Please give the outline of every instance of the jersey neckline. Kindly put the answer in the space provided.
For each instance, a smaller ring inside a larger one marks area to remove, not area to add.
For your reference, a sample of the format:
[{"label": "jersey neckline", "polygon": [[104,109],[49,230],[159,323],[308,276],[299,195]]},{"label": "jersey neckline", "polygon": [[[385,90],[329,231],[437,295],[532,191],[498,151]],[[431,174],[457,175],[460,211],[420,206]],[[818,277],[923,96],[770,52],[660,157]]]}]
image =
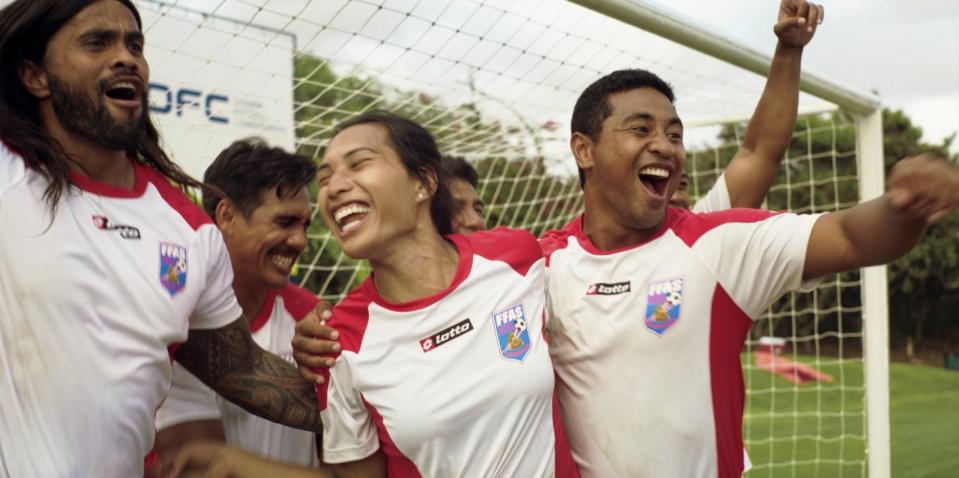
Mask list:
[{"label": "jersey neckline", "polygon": [[587,252],[594,255],[611,255],[627,251],[641,247],[661,237],[666,231],[672,227],[677,217],[676,209],[672,207],[667,207],[666,212],[666,216],[659,228],[655,233],[646,240],[633,244],[619,248],[608,250],[601,250],[596,247],[584,232],[583,225],[585,213],[582,214],[574,220],[574,235],[583,249]]},{"label": "jersey neckline", "polygon": [[70,171],[70,178],[71,182],[82,190],[91,193],[102,196],[118,198],[136,198],[142,196],[146,189],[147,182],[147,167],[138,161],[131,160],[134,170],[134,185],[131,189],[115,186],[95,181],[74,171]]},{"label": "jersey neckline", "polygon": [[388,310],[400,312],[412,311],[424,308],[437,302],[455,290],[468,276],[472,266],[473,252],[468,240],[465,236],[458,234],[451,234],[444,237],[453,243],[459,255],[459,259],[453,279],[447,288],[435,294],[401,303],[394,303],[387,300],[380,295],[376,289],[373,279],[373,273],[364,283],[364,287],[374,303]]},{"label": "jersey neckline", "polygon": [[262,308],[259,312],[250,322],[250,330],[255,333],[264,326],[272,314],[277,294],[277,289],[272,289],[272,288],[267,291]]}]

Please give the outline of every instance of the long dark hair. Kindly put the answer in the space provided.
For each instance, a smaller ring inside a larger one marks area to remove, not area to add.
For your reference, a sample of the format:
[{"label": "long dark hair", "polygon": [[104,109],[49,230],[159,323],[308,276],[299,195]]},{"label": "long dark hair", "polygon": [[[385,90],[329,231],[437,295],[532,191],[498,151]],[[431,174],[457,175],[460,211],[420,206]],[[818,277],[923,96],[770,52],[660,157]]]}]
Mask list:
[{"label": "long dark hair", "polygon": [[[20,80],[18,69],[22,62],[27,61],[41,65],[50,39],[69,20],[97,0],[17,0],[0,11],[0,137],[7,146],[21,155],[28,166],[44,177],[49,183],[43,195],[52,214],[56,212],[57,205],[64,190],[70,185],[69,164],[72,160],[60,144],[42,129],[36,98],[28,92]],[[191,187],[202,188],[201,184],[187,174],[168,157],[159,145],[159,133],[150,118],[148,111],[143,110],[142,132],[138,136],[135,149],[126,152],[129,156],[155,169],[182,188]],[[130,0],[118,0],[134,14],[138,27],[142,29],[142,22],[138,11]]]},{"label": "long dark hair", "polygon": [[389,143],[397,153],[402,163],[408,171],[426,185],[432,184],[435,177],[435,187],[430,207],[431,218],[439,233],[445,235],[452,233],[452,220],[455,209],[455,204],[448,187],[449,175],[434,138],[430,132],[416,122],[386,111],[372,111],[352,116],[334,127],[334,136],[349,127],[364,124],[377,124],[386,130]]}]

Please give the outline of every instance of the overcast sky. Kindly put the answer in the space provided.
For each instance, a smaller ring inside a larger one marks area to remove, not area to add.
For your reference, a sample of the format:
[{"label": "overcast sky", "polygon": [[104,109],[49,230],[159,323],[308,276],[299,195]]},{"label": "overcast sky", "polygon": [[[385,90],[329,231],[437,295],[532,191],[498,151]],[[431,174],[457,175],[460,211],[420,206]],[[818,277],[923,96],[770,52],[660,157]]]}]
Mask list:
[{"label": "overcast sky", "polygon": [[[806,69],[857,89],[877,91],[884,105],[896,109],[901,109],[924,129],[926,141],[936,142],[959,129],[959,0],[827,0],[822,3],[826,9],[825,21],[804,54],[803,65]],[[779,2],[775,0],[733,0],[713,1],[691,0],[660,0],[659,2],[729,36],[752,45],[758,50],[771,53],[774,44],[769,41],[772,24],[764,25],[755,18],[775,18]],[[747,11],[751,18],[746,21],[741,17]],[[953,143],[953,151],[959,150],[959,145]]]}]

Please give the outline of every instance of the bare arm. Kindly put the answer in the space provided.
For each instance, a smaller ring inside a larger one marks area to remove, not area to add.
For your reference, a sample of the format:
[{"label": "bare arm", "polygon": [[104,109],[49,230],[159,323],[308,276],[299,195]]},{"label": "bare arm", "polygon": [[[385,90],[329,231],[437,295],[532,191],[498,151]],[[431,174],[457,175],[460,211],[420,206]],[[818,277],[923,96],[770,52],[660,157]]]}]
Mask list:
[{"label": "bare arm", "polygon": [[292,478],[334,478],[329,470],[321,468],[312,468],[275,461],[240,449],[236,447],[214,442],[195,442],[185,446],[168,467],[168,475],[172,478],[187,476],[219,476],[237,478],[283,477]]},{"label": "bare arm", "polygon": [[889,180],[890,188],[883,196],[842,211],[825,215],[814,224],[807,250],[803,278],[808,279],[862,267],[890,262],[905,254],[919,242],[928,225],[942,218],[958,206],[955,192],[959,187],[959,168],[929,153],[901,160],[893,170]]},{"label": "bare arm", "polygon": [[387,477],[385,456],[381,450],[377,450],[375,453],[366,458],[357,461],[345,463],[328,465],[332,470],[334,474],[337,478],[383,478]]},{"label": "bare arm", "polygon": [[319,405],[315,393],[314,384],[303,379],[295,367],[279,357],[263,350],[252,339],[247,321],[241,317],[225,327],[208,330],[191,330],[188,341],[176,350],[175,359],[198,378],[222,396],[248,411],[269,420],[292,427],[322,433]]},{"label": "bare arm", "polygon": [[217,442],[225,442],[225,433],[222,421],[218,419],[211,420],[200,420],[181,423],[156,432],[155,447],[157,455],[161,462],[167,462],[175,456],[185,444],[196,441]]},{"label": "bare arm", "polygon": [[279,462],[221,443],[200,441],[188,444],[171,460],[168,469],[170,478],[178,478],[182,476],[229,476],[235,478],[254,478],[278,476],[290,478],[365,478],[383,478],[387,477],[385,457],[381,450],[364,459],[353,462],[331,465],[324,468],[312,468]]},{"label": "bare arm", "polygon": [[763,93],[750,121],[742,144],[725,171],[725,178],[732,207],[758,208],[775,180],[779,164],[789,144],[797,115],[800,73],[803,48],[814,36],[817,24],[822,21],[823,7],[801,0],[783,0],[780,7],[779,19],[773,30],[779,38]]},{"label": "bare arm", "polygon": [[887,193],[881,197],[842,211],[825,215],[817,221],[813,228],[807,250],[803,279],[817,278],[825,275],[889,262],[907,253],[921,238],[926,228],[925,218],[915,219],[894,209],[891,195]]}]

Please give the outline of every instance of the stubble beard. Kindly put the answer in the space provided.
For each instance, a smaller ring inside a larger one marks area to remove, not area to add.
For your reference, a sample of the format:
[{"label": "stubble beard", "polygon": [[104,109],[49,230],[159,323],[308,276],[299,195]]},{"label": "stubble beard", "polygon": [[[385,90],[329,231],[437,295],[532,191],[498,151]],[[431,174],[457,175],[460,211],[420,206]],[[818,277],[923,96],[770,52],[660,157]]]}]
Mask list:
[{"label": "stubble beard", "polygon": [[106,86],[104,81],[99,82],[96,89],[98,95],[99,103],[82,93],[73,89],[64,81],[53,75],[48,75],[48,84],[52,106],[59,121],[66,130],[81,136],[106,149],[121,151],[131,151],[136,149],[141,137],[145,132],[146,96],[141,100],[143,105],[138,116],[127,121],[115,119],[107,108],[103,93]]}]

